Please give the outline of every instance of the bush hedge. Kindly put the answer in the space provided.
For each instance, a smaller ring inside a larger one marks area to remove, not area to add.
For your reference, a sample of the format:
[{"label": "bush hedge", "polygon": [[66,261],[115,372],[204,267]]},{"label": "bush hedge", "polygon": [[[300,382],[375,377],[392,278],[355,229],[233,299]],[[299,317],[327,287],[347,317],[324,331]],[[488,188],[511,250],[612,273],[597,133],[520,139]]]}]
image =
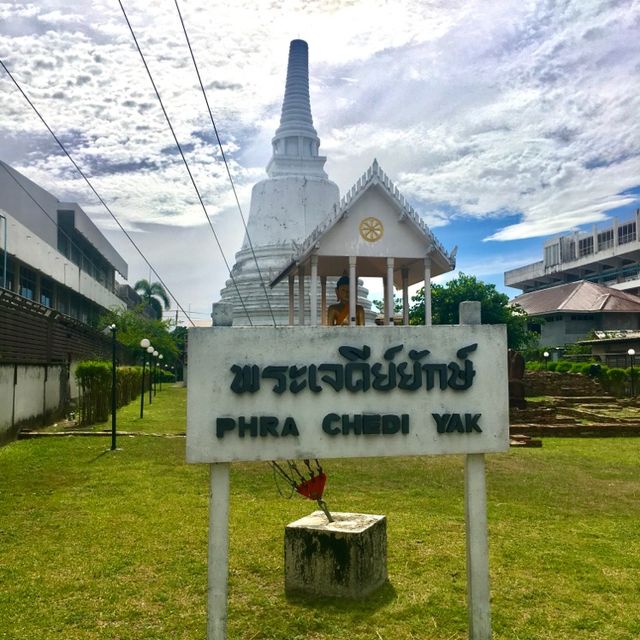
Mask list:
[{"label": "bush hedge", "polygon": [[[78,364],[76,371],[76,377],[80,390],[80,400],[79,404],[80,424],[88,425],[107,421],[111,412],[111,399],[112,367],[111,363],[104,361],[85,361]],[[123,366],[116,369],[116,404],[118,408],[126,405],[139,396],[142,382],[142,368],[135,366]],[[145,381],[148,386],[147,375]]]},{"label": "bush hedge", "polygon": [[576,362],[561,360],[546,363],[534,360],[526,363],[526,369],[530,371],[542,371],[546,370],[552,372],[578,374],[592,377],[597,380],[606,391],[614,395],[621,396],[626,395],[631,392],[632,386],[634,392],[640,392],[640,368],[634,367],[633,371],[629,368],[611,368],[603,364],[594,361],[590,362]]}]

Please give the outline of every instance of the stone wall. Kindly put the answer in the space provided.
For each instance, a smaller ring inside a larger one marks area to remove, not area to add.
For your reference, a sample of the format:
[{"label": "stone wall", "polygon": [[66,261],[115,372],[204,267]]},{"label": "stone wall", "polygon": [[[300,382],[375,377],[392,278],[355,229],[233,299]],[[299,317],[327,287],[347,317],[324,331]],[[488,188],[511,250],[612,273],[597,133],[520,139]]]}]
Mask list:
[{"label": "stone wall", "polygon": [[581,374],[561,373],[546,371],[526,371],[524,376],[525,396],[553,396],[574,397],[597,396],[608,395],[602,387],[595,379]]}]

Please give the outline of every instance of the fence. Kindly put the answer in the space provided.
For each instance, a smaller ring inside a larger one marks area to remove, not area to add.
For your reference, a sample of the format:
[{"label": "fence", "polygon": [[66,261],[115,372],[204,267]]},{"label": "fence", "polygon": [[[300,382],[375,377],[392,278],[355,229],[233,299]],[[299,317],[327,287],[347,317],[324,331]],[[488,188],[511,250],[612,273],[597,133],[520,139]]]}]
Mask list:
[{"label": "fence", "polygon": [[[4,289],[0,289],[0,444],[15,437],[20,427],[63,416],[68,410],[70,401],[79,396],[74,377],[75,364],[81,360],[90,359],[111,359],[112,347],[111,337],[57,311]],[[126,348],[117,345],[117,359],[123,363],[132,362],[132,356]]]}]

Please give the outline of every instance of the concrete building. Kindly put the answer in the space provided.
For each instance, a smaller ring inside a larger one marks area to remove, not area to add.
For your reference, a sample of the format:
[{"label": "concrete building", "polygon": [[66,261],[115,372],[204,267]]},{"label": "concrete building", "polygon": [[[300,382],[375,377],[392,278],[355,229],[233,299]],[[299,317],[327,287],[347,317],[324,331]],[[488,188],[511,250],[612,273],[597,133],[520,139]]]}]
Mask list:
[{"label": "concrete building", "polygon": [[[331,214],[337,210],[340,198],[338,186],[329,180],[324,168],[326,157],[319,155],[320,140],[314,127],[310,108],[307,43],[301,40],[293,40],[290,45],[285,92],[279,126],[272,140],[272,156],[266,168],[268,178],[259,182],[253,187],[246,235],[241,249],[236,255],[232,275],[221,292],[221,302],[234,304],[234,325],[272,325],[275,319],[277,325],[286,325],[289,320],[287,283],[283,283],[270,290],[268,285],[295,253],[298,245]],[[370,323],[374,316],[364,288],[360,286],[358,302],[364,306]],[[309,310],[309,299],[304,306]]]},{"label": "concrete building", "polygon": [[74,379],[74,364],[83,359],[109,356],[111,349],[111,340],[91,326],[106,309],[126,306],[117,294],[116,271],[126,278],[127,265],[78,204],[61,201],[4,163],[0,161],[0,444],[15,437],[21,426],[55,419],[64,415],[72,398],[79,396]]},{"label": "concrete building", "polygon": [[589,232],[577,232],[549,239],[544,242],[543,260],[505,272],[504,277],[504,285],[520,289],[525,293],[557,285],[586,280],[638,295],[640,291],[640,243],[637,232],[640,214],[640,208],[632,219],[621,222],[615,220],[606,227],[595,227]]},{"label": "concrete building", "polygon": [[127,264],[77,203],[61,202],[48,192],[0,160],[0,286],[31,300],[85,323],[93,322],[104,309],[126,306],[117,294],[116,271],[127,278]]},{"label": "concrete building", "polygon": [[574,343],[585,338],[593,331],[605,331],[636,330],[640,329],[640,297],[599,284],[586,281],[580,281],[528,292],[516,297],[512,302],[522,307],[532,320],[531,326],[540,333],[540,346],[553,347]]}]

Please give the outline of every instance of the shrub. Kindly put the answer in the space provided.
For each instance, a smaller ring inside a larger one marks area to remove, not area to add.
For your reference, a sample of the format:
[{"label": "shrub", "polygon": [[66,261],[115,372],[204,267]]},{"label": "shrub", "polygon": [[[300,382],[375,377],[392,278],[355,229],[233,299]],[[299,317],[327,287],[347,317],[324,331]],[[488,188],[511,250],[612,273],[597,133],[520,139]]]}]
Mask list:
[{"label": "shrub", "polygon": [[555,371],[559,373],[567,373],[571,370],[573,365],[571,362],[563,361],[559,361],[556,366]]},{"label": "shrub", "polygon": [[176,381],[175,374],[169,371],[160,369],[157,372],[157,380],[160,381],[160,380],[164,383],[171,383]]},{"label": "shrub", "polygon": [[111,368],[109,363],[101,361],[85,361],[78,364],[76,371],[76,378],[80,387],[81,394],[80,401],[80,424],[92,424],[98,422],[105,422],[108,418],[110,410]]},{"label": "shrub", "polygon": [[610,392],[615,395],[620,396],[624,395],[627,379],[627,374],[625,370],[621,368],[610,368],[607,372],[605,384]]},{"label": "shrub", "polygon": [[599,379],[606,375],[608,368],[606,365],[602,365],[598,363],[589,363],[588,375],[595,378]]},{"label": "shrub", "polygon": [[136,398],[140,394],[142,372],[141,367],[135,366],[124,366],[117,368],[116,378],[117,384],[117,407],[121,407],[126,405]]},{"label": "shrub", "polygon": [[559,362],[548,362],[546,369],[549,371],[556,371],[558,363]]},{"label": "shrub", "polygon": [[[107,421],[111,412],[111,402],[112,368],[111,363],[104,361],[85,361],[78,364],[76,371],[76,377],[81,390],[80,407],[80,423],[87,425]],[[141,377],[142,372],[140,367],[123,366],[116,369],[116,406],[121,407],[126,405],[139,395],[142,381]]]},{"label": "shrub", "polygon": [[590,375],[590,371],[593,365],[593,362],[576,362],[572,364],[570,371],[572,373],[584,375]]}]

